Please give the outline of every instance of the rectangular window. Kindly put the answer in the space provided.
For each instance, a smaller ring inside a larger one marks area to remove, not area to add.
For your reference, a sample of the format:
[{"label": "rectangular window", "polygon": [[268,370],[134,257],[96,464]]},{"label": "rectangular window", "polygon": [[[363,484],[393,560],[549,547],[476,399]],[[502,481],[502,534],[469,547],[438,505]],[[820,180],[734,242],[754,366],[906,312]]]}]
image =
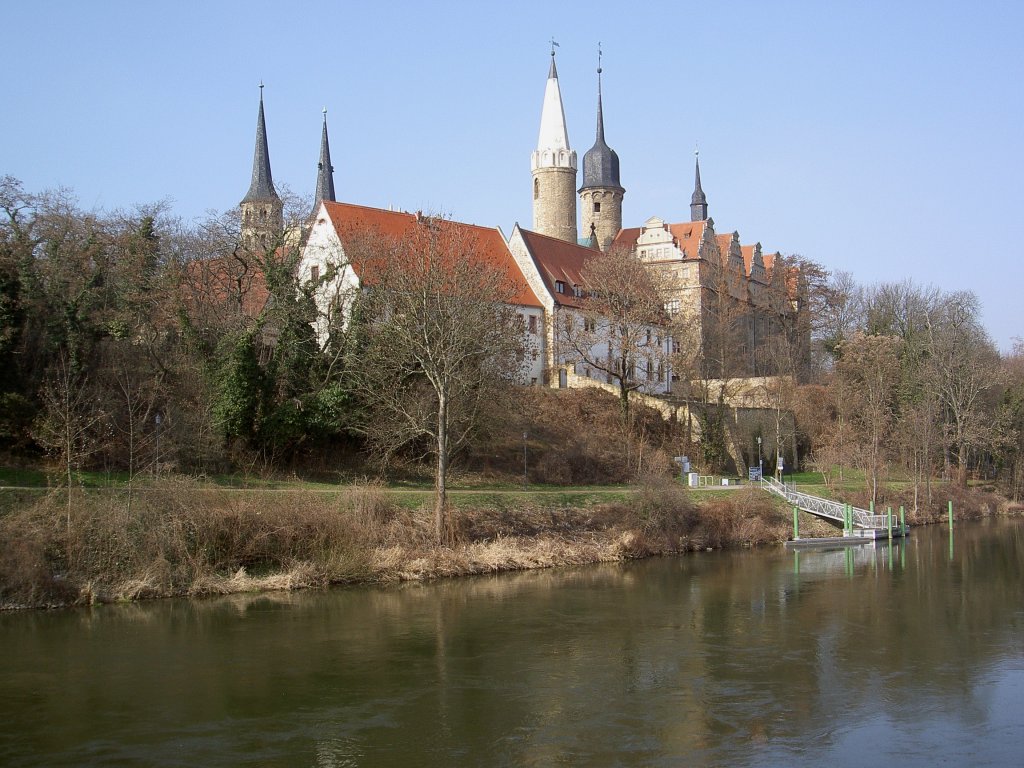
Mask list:
[{"label": "rectangular window", "polygon": [[319,265],[313,265],[310,269],[310,279],[312,283],[316,284],[319,280]]},{"label": "rectangular window", "polygon": [[557,293],[561,294],[565,294],[565,288],[566,284],[563,281],[559,280],[556,283],[556,289]]},{"label": "rectangular window", "polygon": [[581,298],[583,294],[581,287],[577,284],[573,284],[573,295],[578,298]]},{"label": "rectangular window", "polygon": [[593,212],[598,213],[601,211],[601,203],[595,201],[593,204]]},{"label": "rectangular window", "polygon": [[532,315],[529,318],[529,331],[532,335],[537,333],[537,320],[536,316]]}]

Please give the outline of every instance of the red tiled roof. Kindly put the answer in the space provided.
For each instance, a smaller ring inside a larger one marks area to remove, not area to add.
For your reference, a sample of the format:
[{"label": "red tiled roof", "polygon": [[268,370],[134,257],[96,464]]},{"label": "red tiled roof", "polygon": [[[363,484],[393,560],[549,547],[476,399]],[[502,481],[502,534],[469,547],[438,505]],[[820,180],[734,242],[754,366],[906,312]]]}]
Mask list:
[{"label": "red tiled roof", "polygon": [[[351,204],[325,201],[323,204],[338,237],[344,243],[355,236],[382,236],[394,239],[400,239],[410,233],[422,218],[419,214],[386,210]],[[439,227],[448,228],[453,232],[472,238],[475,254],[485,263],[504,273],[512,283],[514,291],[513,302],[519,306],[542,307],[541,303],[524,278],[500,233],[497,229],[438,218],[434,220]],[[351,265],[361,281],[373,281],[372,265],[365,263]]]},{"label": "red tiled roof", "polygon": [[245,317],[255,318],[263,311],[270,297],[263,270],[251,256],[240,254],[236,256],[227,256],[191,261],[184,265],[182,286],[186,303],[192,309],[197,309],[202,305],[213,307],[237,306]]},{"label": "red tiled roof", "polygon": [[[584,284],[582,273],[588,261],[601,256],[600,252],[588,247],[579,245],[531,231],[520,229],[521,234],[531,254],[548,291],[559,305],[578,308],[582,306],[583,298],[574,295],[573,286],[580,286],[581,291]],[[556,281],[564,282],[564,292],[558,293]]]},{"label": "red tiled roof", "polygon": [[[706,223],[705,221],[668,224],[669,231],[672,235],[676,245],[684,252],[684,259],[698,259],[700,245]],[[642,227],[621,229],[612,244],[632,249],[635,247],[640,236]]]},{"label": "red tiled roof", "polygon": [[754,245],[741,245],[741,253],[743,258],[745,273],[749,278],[752,273],[754,250]]}]

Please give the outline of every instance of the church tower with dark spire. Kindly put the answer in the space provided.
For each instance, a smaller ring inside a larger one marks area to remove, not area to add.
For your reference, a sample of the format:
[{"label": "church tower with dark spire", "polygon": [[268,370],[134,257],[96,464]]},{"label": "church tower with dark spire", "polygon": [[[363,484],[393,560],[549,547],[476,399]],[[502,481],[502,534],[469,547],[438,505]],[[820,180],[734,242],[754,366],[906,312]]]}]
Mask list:
[{"label": "church tower with dark spire", "polygon": [[554,43],[553,41],[549,72],[545,90],[538,144],[531,157],[533,184],[533,231],[573,243],[577,243],[576,195],[577,156],[569,144],[555,61]]},{"label": "church tower with dark spire", "polygon": [[314,207],[314,212],[322,201],[336,202],[333,174],[334,169],[331,163],[328,135],[327,120],[327,111],[324,107],[323,114],[323,121],[321,143]]},{"label": "church tower with dark spire", "polygon": [[594,145],[583,157],[583,183],[579,191],[581,208],[582,232],[593,233],[599,248],[603,251],[607,249],[622,227],[622,203],[625,191],[620,182],[619,159],[616,153],[606,144],[603,117],[600,52],[599,48],[597,117],[596,138]]},{"label": "church tower with dark spire", "polygon": [[270,247],[281,237],[283,230],[283,204],[275,190],[272,178],[263,103],[263,84],[261,83],[255,147],[251,183],[248,192],[240,204],[242,219],[242,242],[249,247]]},{"label": "church tower with dark spire", "polygon": [[701,184],[699,161],[699,152],[695,151],[695,186],[694,191],[691,197],[691,222],[703,221],[708,219],[708,206],[706,196],[702,189]]}]

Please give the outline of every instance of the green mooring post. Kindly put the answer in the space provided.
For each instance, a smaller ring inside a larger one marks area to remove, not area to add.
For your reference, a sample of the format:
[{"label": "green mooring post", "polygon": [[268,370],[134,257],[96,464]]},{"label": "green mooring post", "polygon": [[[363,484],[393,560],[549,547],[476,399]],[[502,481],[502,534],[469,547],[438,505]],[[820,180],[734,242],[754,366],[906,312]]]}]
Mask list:
[{"label": "green mooring post", "polygon": [[869,504],[869,510],[871,515],[875,515],[875,503],[872,499]]},{"label": "green mooring post", "polygon": [[954,556],[954,538],[953,515],[953,503],[951,499],[948,503],[949,533],[949,559],[952,563]]},{"label": "green mooring post", "polygon": [[892,538],[892,526],[893,518],[892,507],[888,505],[887,510],[887,527],[888,539],[891,540]]},{"label": "green mooring post", "polygon": [[844,535],[848,535],[852,530],[852,511],[850,505],[846,504],[844,507]]},{"label": "green mooring post", "polygon": [[800,538],[799,533],[798,507],[794,505],[793,510],[793,520],[794,540],[798,540]]},{"label": "green mooring post", "polygon": [[901,537],[905,539],[907,534],[906,524],[905,517],[905,510],[902,504],[899,509],[900,519],[900,529]]}]

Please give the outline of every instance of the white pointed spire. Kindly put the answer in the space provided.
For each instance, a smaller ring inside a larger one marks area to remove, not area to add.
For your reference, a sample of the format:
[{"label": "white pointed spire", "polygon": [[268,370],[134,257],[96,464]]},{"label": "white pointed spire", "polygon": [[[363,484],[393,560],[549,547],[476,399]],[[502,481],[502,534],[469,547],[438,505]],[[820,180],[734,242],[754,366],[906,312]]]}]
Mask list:
[{"label": "white pointed spire", "polygon": [[577,169],[576,154],[569,145],[564,112],[555,62],[553,47],[552,58],[545,90],[537,148],[532,155],[532,169],[547,167],[561,167]]}]

